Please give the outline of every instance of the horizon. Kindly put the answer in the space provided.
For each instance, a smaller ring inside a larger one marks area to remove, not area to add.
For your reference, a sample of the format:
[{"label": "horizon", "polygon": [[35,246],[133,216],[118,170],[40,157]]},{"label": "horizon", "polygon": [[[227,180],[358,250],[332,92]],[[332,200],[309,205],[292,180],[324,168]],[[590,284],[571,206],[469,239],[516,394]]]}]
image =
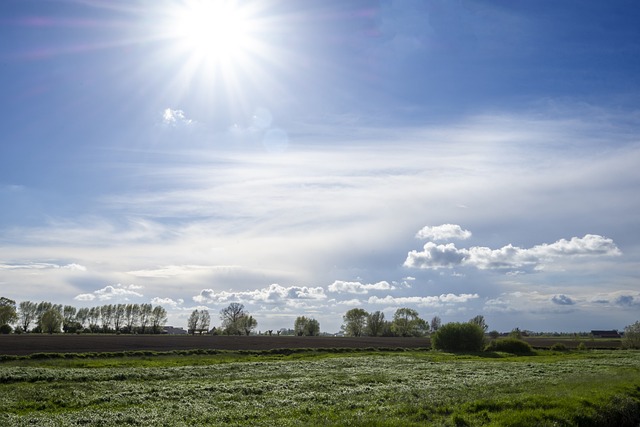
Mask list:
[{"label": "horizon", "polygon": [[597,329],[623,329],[639,319],[640,297],[640,132],[640,61],[640,7],[630,2],[570,1],[559,2],[427,1],[238,1],[7,0],[0,3],[0,58],[2,134],[0,157],[0,298],[86,307],[123,303],[149,303],[167,308],[170,325],[185,325],[193,309],[208,309],[213,318],[231,302],[240,302],[258,321],[257,330],[293,327],[297,315],[315,318],[323,331],[340,329],[343,313],[354,307],[383,312],[388,321],[401,306],[415,309],[425,321],[439,315],[443,322],[462,322],[483,314],[490,329],[572,332]]}]

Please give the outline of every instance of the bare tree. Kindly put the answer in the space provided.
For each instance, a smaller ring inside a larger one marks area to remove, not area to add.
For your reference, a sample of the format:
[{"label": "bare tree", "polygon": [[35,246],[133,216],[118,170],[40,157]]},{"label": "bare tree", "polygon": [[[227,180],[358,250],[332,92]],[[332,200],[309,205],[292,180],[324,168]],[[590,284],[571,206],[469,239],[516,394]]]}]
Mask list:
[{"label": "bare tree", "polygon": [[227,307],[220,311],[220,318],[222,322],[222,327],[224,331],[227,335],[241,335],[243,331],[239,322],[240,319],[249,314],[244,311],[244,305],[239,303],[232,303]]},{"label": "bare tree", "polygon": [[117,304],[114,308],[113,316],[113,320],[114,330],[118,333],[122,327],[123,322],[125,318],[126,305],[124,304]]},{"label": "bare tree", "polygon": [[19,322],[24,332],[28,332],[31,324],[33,322],[37,319],[37,303],[29,301],[23,301],[19,303],[19,308],[18,312],[19,316]]},{"label": "bare tree", "polygon": [[434,316],[431,321],[430,326],[431,331],[433,332],[437,332],[437,331],[441,326],[441,318],[437,316]]},{"label": "bare tree", "polygon": [[484,318],[484,316],[480,315],[478,315],[473,318],[469,320],[469,323],[475,324],[481,327],[485,333],[488,330],[488,326]]},{"label": "bare tree", "polygon": [[206,333],[209,329],[210,325],[210,316],[209,311],[205,309],[201,309],[198,314],[199,320],[199,327],[198,329],[200,334]]},{"label": "bare tree", "polygon": [[152,304],[141,304],[140,307],[139,321],[142,335],[146,332],[147,325],[148,327],[151,321],[152,311]]}]

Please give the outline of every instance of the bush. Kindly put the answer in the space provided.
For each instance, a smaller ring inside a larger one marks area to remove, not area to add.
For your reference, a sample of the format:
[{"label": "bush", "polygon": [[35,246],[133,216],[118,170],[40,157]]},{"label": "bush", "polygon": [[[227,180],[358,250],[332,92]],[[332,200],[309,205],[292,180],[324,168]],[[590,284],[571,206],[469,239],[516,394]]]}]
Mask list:
[{"label": "bush", "polygon": [[12,332],[12,328],[11,326],[7,324],[2,324],[4,325],[0,325],[0,334],[9,334]]},{"label": "bush", "polygon": [[562,343],[554,343],[550,348],[550,350],[555,351],[566,351],[567,349],[567,347]]},{"label": "bush", "polygon": [[515,338],[506,338],[493,341],[486,347],[485,351],[496,351],[509,353],[516,354],[532,354],[533,350],[529,343]]},{"label": "bush", "polygon": [[469,352],[482,351],[484,344],[484,332],[483,328],[476,324],[468,323],[462,323],[453,322],[444,325],[436,332],[431,336],[432,345],[433,349],[457,352]]},{"label": "bush", "polygon": [[580,342],[578,346],[577,345],[577,350],[582,351],[584,351],[589,350],[584,342]]}]

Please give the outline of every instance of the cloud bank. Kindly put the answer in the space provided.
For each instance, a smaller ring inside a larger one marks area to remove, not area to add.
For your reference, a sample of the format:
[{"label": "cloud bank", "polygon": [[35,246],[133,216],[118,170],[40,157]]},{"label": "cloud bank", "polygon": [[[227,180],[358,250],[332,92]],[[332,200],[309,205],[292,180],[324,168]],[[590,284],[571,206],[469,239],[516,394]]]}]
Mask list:
[{"label": "cloud bank", "polygon": [[[618,256],[622,253],[612,240],[599,235],[588,234],[583,237],[574,237],[569,240],[561,239],[553,243],[537,245],[530,248],[522,248],[509,244],[497,249],[492,249],[488,247],[476,246],[468,248],[457,248],[454,243],[440,244],[430,241],[425,244],[422,251],[413,250],[409,252],[403,265],[410,268],[431,269],[451,268],[461,266],[472,267],[483,270],[528,268],[529,269],[541,269],[547,264],[565,260],[584,257]],[[455,232],[443,233],[432,232],[439,227],[425,227],[417,234],[424,236],[443,238],[448,238],[461,234]],[[450,230],[457,231],[459,227],[447,225]]]}]

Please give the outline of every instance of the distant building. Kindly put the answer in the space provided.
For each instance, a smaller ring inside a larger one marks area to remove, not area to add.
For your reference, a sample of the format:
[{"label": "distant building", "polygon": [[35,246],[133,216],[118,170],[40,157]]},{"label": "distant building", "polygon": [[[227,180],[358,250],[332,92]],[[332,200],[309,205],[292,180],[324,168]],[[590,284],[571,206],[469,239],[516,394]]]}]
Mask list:
[{"label": "distant building", "polygon": [[591,330],[591,335],[596,338],[621,338],[621,337],[620,333],[616,330]]},{"label": "distant building", "polygon": [[187,331],[181,327],[165,326],[163,329],[163,333],[168,334],[176,335],[187,334]]}]

